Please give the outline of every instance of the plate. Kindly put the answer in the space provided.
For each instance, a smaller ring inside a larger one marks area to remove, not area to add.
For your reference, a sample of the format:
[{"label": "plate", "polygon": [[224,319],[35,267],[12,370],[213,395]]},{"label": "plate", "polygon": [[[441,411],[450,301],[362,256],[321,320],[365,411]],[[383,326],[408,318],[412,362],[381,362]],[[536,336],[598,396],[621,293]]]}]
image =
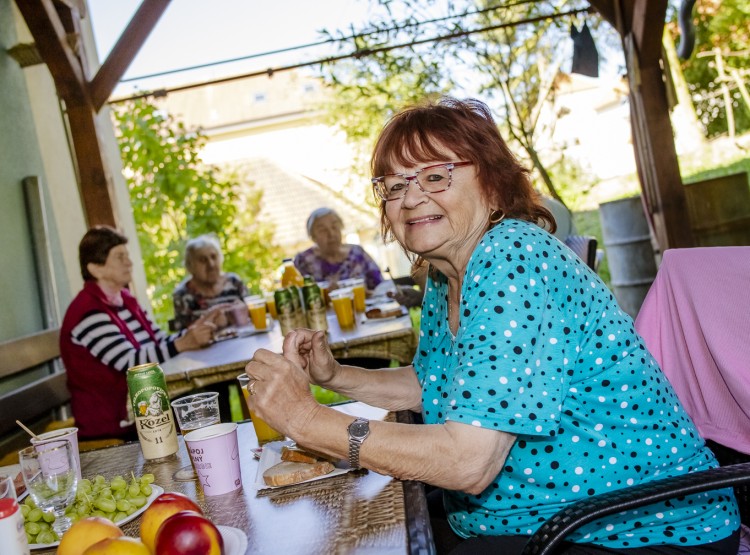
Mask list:
[{"label": "plate", "polygon": [[259,490],[266,489],[277,489],[293,485],[325,479],[344,474],[353,470],[349,465],[347,461],[341,460],[334,464],[335,467],[333,471],[327,474],[291,484],[283,486],[270,486],[265,483],[263,479],[263,475],[264,471],[276,464],[281,462],[281,451],[282,447],[296,445],[293,440],[270,442],[264,445],[261,454],[254,486]]},{"label": "plate", "polygon": [[361,315],[361,322],[362,324],[393,320],[404,316],[408,315],[408,311],[406,308],[395,301],[391,301],[386,303],[381,303],[367,307],[367,310],[378,308],[384,311],[392,311],[399,310],[400,312],[387,317],[375,318],[368,318],[365,313]]},{"label": "plate", "polygon": [[[148,498],[146,504],[128,517],[116,523],[119,527],[130,522],[142,514],[150,505],[157,496],[164,492],[163,488],[155,484],[151,484],[152,492]],[[49,543],[51,544],[30,544],[29,547],[31,550],[42,549],[46,549],[58,546],[60,542]]]},{"label": "plate", "polygon": [[213,340],[214,343],[225,341],[231,339],[251,336],[270,332],[273,328],[275,322],[272,318],[266,329],[260,330],[256,329],[252,324],[247,326],[239,327],[227,327],[216,333]]},{"label": "plate", "polygon": [[237,528],[221,525],[216,525],[222,537],[224,545],[224,551],[225,555],[243,555],[246,553],[248,542],[248,538],[244,531]]}]

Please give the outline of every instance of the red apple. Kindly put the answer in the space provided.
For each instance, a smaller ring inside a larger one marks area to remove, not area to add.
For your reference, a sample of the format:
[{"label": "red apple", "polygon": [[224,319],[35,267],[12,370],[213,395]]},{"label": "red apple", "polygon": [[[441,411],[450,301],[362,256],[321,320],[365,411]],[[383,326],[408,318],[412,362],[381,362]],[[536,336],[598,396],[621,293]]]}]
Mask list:
[{"label": "red apple", "polygon": [[181,511],[171,516],[163,522],[157,533],[154,555],[224,555],[223,539],[217,527],[209,520],[200,514],[192,511]]},{"label": "red apple", "polygon": [[140,528],[140,537],[142,541],[149,549],[153,554],[156,541],[156,536],[160,526],[170,517],[176,513],[187,510],[196,512],[202,515],[203,513],[197,503],[185,495],[177,492],[165,492],[155,498],[149,507],[143,512]]}]

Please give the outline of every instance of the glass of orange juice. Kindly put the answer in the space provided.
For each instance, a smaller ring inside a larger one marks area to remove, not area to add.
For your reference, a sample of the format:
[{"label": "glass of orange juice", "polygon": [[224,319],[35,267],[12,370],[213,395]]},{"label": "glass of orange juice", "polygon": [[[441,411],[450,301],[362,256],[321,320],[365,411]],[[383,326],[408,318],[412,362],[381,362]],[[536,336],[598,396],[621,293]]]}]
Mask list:
[{"label": "glass of orange juice", "polygon": [[237,376],[244,399],[249,411],[251,420],[260,446],[273,441],[280,441],[285,439],[283,435],[272,428],[264,421],[255,415],[250,411],[248,402],[249,398],[249,394],[247,390],[247,386],[250,381],[249,375],[243,373]]},{"label": "glass of orange juice", "polygon": [[275,301],[274,292],[265,293],[264,298],[265,298],[266,306],[268,312],[274,320],[278,318]]},{"label": "glass of orange juice", "polygon": [[266,315],[267,303],[264,298],[251,300],[248,304],[248,308],[249,314],[254,326],[258,330],[263,330],[267,329],[267,322]]},{"label": "glass of orange juice", "polygon": [[364,313],[366,309],[365,302],[366,295],[365,282],[364,278],[353,278],[348,281],[347,287],[351,287],[354,295],[354,310],[360,313]]},{"label": "glass of orange juice", "polygon": [[350,330],[355,327],[354,310],[353,311],[354,295],[352,289],[348,288],[342,288],[329,292],[329,296],[333,305],[334,310],[336,314],[339,325],[342,330]]}]

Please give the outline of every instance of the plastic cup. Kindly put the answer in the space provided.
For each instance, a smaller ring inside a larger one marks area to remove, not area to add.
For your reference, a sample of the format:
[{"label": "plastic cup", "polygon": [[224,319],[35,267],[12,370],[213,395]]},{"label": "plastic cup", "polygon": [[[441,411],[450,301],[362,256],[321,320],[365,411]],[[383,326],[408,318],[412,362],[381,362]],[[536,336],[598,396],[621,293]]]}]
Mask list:
[{"label": "plastic cup", "polygon": [[241,374],[237,376],[244,399],[249,411],[251,420],[260,446],[273,441],[280,441],[286,439],[283,435],[269,426],[267,423],[255,415],[249,408],[249,393],[246,388],[251,378],[245,374]]},{"label": "plastic cup", "polygon": [[349,330],[354,329],[355,325],[354,312],[353,308],[354,296],[352,289],[346,288],[333,290],[329,294],[330,298],[341,330]]},{"label": "plastic cup", "polygon": [[77,437],[78,429],[77,427],[69,427],[38,434],[36,438],[31,438],[31,444],[34,445],[54,439],[65,440],[69,441],[72,445],[76,463],[76,472],[79,479],[81,479],[81,469],[80,456]]},{"label": "plastic cup", "polygon": [[258,330],[263,330],[267,329],[267,317],[266,319],[267,301],[263,298],[253,300],[247,304],[250,317],[254,326]]},{"label": "plastic cup", "polygon": [[366,293],[365,282],[363,278],[353,278],[348,280],[347,287],[351,287],[354,297],[354,310],[360,313],[364,313],[366,309],[365,303]]},{"label": "plastic cup", "polygon": [[274,293],[265,293],[265,298],[267,310],[273,319],[278,319],[275,301]]},{"label": "plastic cup", "polygon": [[221,422],[218,398],[219,393],[215,392],[206,392],[185,396],[170,403],[172,407],[179,426],[180,430],[183,435],[193,430],[211,425],[219,424]]},{"label": "plastic cup", "polygon": [[331,303],[329,296],[329,292],[330,282],[326,280],[317,282],[325,301],[327,308]]},{"label": "plastic cup", "polygon": [[242,485],[237,429],[237,423],[222,423],[193,430],[185,435],[184,439],[205,496],[213,496],[225,494],[239,489]]}]

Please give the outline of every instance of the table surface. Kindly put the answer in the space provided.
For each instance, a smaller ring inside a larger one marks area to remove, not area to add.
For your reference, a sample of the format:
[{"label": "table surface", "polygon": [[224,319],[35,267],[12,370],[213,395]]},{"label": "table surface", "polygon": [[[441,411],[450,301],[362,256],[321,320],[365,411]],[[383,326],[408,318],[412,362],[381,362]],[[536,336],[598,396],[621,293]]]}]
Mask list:
[{"label": "table surface", "polygon": [[[262,348],[281,353],[283,340],[278,322],[271,320],[273,325],[268,332],[258,333],[244,337],[238,337],[217,342],[205,349],[184,352],[161,364],[171,397],[214,383],[233,380],[240,374],[257,349]],[[399,360],[404,363],[410,363],[416,349],[417,339],[408,314],[397,318],[377,320],[373,319],[360,323],[352,331],[341,331],[334,315],[330,310],[328,314],[329,334],[329,344],[336,358],[364,356]]]},{"label": "table surface", "polygon": [[[251,422],[241,422],[238,427],[242,481],[242,488],[234,492],[218,496],[204,496],[197,481],[175,481],[172,474],[190,462],[181,436],[179,452],[171,460],[152,462],[144,460],[138,442],[81,453],[82,475],[87,478],[100,474],[109,479],[116,475],[154,473],[156,484],[168,491],[179,491],[196,500],[206,514],[215,524],[233,527],[244,531],[248,538],[248,546],[244,554],[357,554],[429,554],[434,552],[422,485],[412,482],[406,482],[367,471],[352,472],[331,478],[281,488],[257,490],[256,477],[259,464],[252,454],[258,443]],[[387,415],[386,411],[357,402],[335,407],[348,414],[378,419],[409,419],[406,414]],[[122,526],[126,535],[137,537],[141,521],[140,517]],[[37,555],[54,554],[54,549],[32,551]]]}]

